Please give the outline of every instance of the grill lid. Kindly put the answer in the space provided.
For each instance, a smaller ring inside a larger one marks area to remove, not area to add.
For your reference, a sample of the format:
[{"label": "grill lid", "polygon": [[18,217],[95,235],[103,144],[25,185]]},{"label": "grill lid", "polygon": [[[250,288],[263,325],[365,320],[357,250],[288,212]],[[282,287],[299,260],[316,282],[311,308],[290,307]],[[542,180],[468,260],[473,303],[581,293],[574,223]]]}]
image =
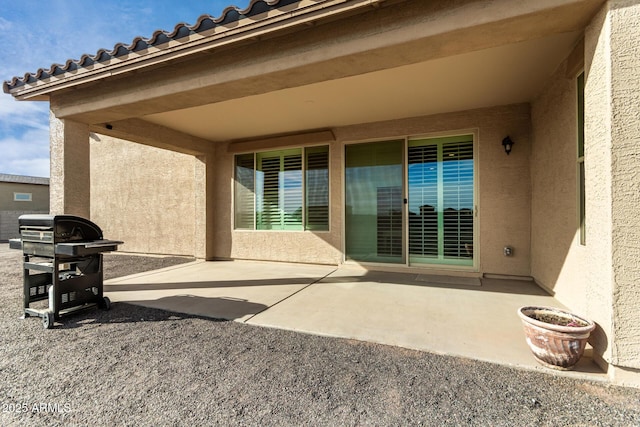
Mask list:
[{"label": "grill lid", "polygon": [[52,243],[52,237],[54,242],[58,243],[65,242],[93,241],[103,239],[102,230],[94,223],[84,218],[70,215],[58,215],[29,214],[25,215],[21,215],[18,220],[20,230],[23,240],[40,241]]}]

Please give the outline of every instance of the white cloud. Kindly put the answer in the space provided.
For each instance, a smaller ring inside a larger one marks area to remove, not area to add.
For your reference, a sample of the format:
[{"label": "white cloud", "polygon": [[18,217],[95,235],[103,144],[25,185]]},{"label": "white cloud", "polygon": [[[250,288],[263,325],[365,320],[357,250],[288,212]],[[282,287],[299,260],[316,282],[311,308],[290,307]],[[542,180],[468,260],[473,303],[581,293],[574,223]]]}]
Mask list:
[{"label": "white cloud", "polygon": [[49,122],[49,104],[46,102],[36,102],[16,101],[11,96],[0,96],[0,129],[6,134],[7,130],[21,126],[31,129],[48,130]]},{"label": "white cloud", "polygon": [[42,177],[48,178],[50,175],[50,162],[49,158],[39,158],[35,159],[18,159],[10,164],[4,173],[29,176]]},{"label": "white cloud", "polygon": [[49,134],[48,129],[31,129],[17,136],[6,136],[0,138],[0,173],[35,176],[49,176]]}]

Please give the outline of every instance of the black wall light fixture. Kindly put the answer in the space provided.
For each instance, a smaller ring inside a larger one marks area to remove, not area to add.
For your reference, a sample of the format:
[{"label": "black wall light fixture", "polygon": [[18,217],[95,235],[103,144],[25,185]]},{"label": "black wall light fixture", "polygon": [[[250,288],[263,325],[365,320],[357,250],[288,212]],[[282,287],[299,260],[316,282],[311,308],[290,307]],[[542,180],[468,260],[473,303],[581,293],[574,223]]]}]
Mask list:
[{"label": "black wall light fixture", "polygon": [[507,137],[506,137],[502,140],[502,144],[507,155],[509,155],[511,151],[514,144],[514,143],[508,135]]}]

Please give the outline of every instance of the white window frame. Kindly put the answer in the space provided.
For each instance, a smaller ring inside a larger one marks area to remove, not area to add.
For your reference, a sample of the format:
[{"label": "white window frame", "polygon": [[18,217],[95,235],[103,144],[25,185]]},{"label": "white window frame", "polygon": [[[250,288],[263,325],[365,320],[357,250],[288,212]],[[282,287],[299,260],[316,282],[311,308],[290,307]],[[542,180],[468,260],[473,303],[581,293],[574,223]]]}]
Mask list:
[{"label": "white window frame", "polygon": [[[586,196],[585,181],[585,157],[584,152],[585,148],[584,133],[585,126],[584,121],[585,97],[584,99],[585,74],[584,69],[576,75],[575,82],[577,91],[576,102],[576,129],[577,133],[576,150],[576,169],[577,191],[577,201],[579,240],[580,246],[586,246],[586,211],[585,200]],[[580,85],[580,79],[582,79],[582,85]],[[582,153],[579,151],[582,147]],[[582,111],[579,110],[582,106]]]}]

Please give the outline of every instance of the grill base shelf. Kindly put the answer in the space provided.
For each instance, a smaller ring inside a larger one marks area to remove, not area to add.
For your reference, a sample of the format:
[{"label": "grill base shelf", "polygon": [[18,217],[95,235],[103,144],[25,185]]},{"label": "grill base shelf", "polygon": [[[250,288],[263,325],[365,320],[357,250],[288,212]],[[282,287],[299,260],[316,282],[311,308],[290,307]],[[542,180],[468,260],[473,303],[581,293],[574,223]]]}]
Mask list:
[{"label": "grill base shelf", "polygon": [[[65,257],[59,260],[37,261],[31,261],[28,255],[24,255],[24,317],[38,316],[42,318],[45,328],[52,328],[55,321],[66,315],[97,306],[101,308],[111,307],[107,297],[103,297],[103,287],[102,254],[97,254],[90,257],[71,258]],[[48,308],[38,309],[31,307],[34,302],[49,300]],[[39,272],[34,275],[32,271]]]}]

